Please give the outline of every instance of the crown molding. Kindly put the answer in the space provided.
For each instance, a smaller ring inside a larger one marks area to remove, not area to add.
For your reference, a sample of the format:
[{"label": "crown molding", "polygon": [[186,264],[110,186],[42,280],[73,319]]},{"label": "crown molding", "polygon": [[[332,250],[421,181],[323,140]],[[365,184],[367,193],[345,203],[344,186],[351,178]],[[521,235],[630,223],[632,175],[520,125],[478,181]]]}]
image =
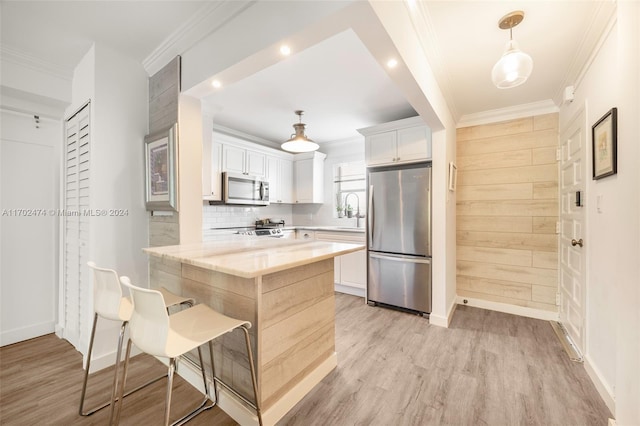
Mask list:
[{"label": "crown molding", "polygon": [[533,116],[559,112],[559,108],[552,99],[536,102],[509,107],[465,115],[461,117],[457,124],[457,128],[488,124],[498,122]]},{"label": "crown molding", "polygon": [[446,70],[445,63],[438,47],[438,40],[431,16],[424,2],[418,1],[412,3],[405,2],[414,30],[417,35],[428,62],[431,67],[438,84],[438,86],[446,102],[452,117],[456,121],[459,115],[457,108],[453,99],[451,88],[453,84]]},{"label": "crown molding", "polygon": [[224,1],[207,2],[188,20],[181,25],[174,31],[141,62],[148,75],[153,75],[176,56],[182,54],[209,34],[216,31],[256,2],[256,0],[222,0]]},{"label": "crown molding", "polygon": [[561,104],[562,100],[563,92],[566,86],[572,85],[578,87],[604,43],[604,41],[616,23],[616,4],[613,0],[608,2],[596,2],[594,6],[594,10],[590,20],[590,23],[583,33],[584,35],[574,57],[556,94],[553,98],[557,104]]},{"label": "crown molding", "polygon": [[12,64],[39,72],[47,74],[54,77],[68,81],[72,81],[73,77],[73,67],[68,68],[37,58],[18,49],[4,45],[0,45],[0,58],[2,62],[12,63]]},{"label": "crown molding", "polygon": [[273,141],[262,138],[254,135],[248,134],[238,130],[232,129],[215,123],[211,126],[214,132],[241,139],[245,141],[252,142],[264,146],[280,150],[280,144]]}]

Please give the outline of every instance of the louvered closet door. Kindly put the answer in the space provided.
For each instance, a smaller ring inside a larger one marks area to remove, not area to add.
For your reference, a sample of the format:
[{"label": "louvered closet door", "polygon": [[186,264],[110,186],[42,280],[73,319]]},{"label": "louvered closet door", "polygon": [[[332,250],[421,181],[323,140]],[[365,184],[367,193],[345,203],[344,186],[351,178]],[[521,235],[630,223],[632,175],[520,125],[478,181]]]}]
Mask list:
[{"label": "louvered closet door", "polygon": [[90,106],[87,105],[67,121],[66,127],[65,174],[64,179],[63,238],[64,322],[64,337],[83,353],[88,341],[87,324],[90,320],[91,304],[89,271],[87,266],[90,236],[89,219],[90,199],[89,195],[90,183]]}]

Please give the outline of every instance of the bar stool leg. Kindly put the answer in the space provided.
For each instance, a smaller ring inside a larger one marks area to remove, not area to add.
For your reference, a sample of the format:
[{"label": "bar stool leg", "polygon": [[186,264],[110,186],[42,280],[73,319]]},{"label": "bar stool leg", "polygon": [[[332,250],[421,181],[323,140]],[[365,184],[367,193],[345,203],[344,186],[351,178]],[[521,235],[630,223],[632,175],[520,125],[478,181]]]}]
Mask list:
[{"label": "bar stool leg", "polygon": [[83,408],[84,404],[90,367],[91,358],[95,335],[98,317],[98,313],[95,313],[94,316],[91,335],[90,338],[90,342],[88,350],[87,360],[81,397],[79,412],[80,416],[87,416],[98,410],[104,407],[99,407],[95,409],[91,410],[87,412],[83,412]]},{"label": "bar stool leg", "polygon": [[132,342],[129,338],[128,340],[124,364],[122,373],[121,382],[121,386],[117,400],[117,405],[118,405],[116,413],[115,424],[119,424],[120,417],[122,404],[124,396],[124,391],[126,384],[127,374]]},{"label": "bar stool leg", "polygon": [[[171,424],[173,426],[177,426],[182,425],[186,423],[202,412],[212,408],[215,406],[215,403],[207,404],[207,402],[209,399],[209,388],[206,376],[206,373],[203,356],[202,355],[202,350],[201,346],[197,348],[199,357],[200,365],[204,386],[205,394],[203,399],[201,403],[193,410]],[[179,357],[176,360],[175,365],[177,365],[177,360]]]},{"label": "bar stool leg", "polygon": [[260,404],[258,397],[257,382],[254,364],[252,352],[250,339],[248,330],[245,326],[241,326],[245,336],[245,339],[249,361],[255,400],[256,411],[259,423],[260,426],[263,426],[261,413]]},{"label": "bar stool leg", "polygon": [[210,355],[211,368],[212,374],[212,379],[214,390],[214,405],[217,405],[219,400],[219,395],[218,391],[217,382],[215,379],[215,367],[214,360],[213,345],[212,341],[209,341],[208,343]]},{"label": "bar stool leg", "polygon": [[170,358],[169,360],[168,375],[165,410],[164,425],[167,426],[169,425],[169,420],[170,410],[172,391],[173,380],[175,368],[175,358]]},{"label": "bar stool leg", "polygon": [[118,371],[120,363],[123,343],[126,326],[128,322],[124,321],[121,326],[119,334],[114,374],[110,404],[111,405],[110,412],[110,417],[109,424],[112,424],[113,422],[115,411],[115,404],[118,387]]}]

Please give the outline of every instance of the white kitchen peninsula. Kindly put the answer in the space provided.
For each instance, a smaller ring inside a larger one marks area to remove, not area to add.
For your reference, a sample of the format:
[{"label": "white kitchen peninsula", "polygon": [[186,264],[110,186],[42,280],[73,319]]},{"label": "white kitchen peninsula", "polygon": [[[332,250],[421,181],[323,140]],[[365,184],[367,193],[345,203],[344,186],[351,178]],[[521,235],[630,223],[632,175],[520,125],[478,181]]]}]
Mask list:
[{"label": "white kitchen peninsula", "polygon": [[[150,256],[150,275],[153,288],[163,286],[179,294],[194,297],[198,303],[205,303],[221,313],[252,322],[250,333],[255,358],[259,397],[265,424],[274,424],[337,365],[335,347],[334,257],[361,250],[365,246],[356,244],[269,238],[250,239],[234,238],[229,240],[144,249]],[[252,399],[251,379],[242,336],[231,334],[217,339],[214,350],[216,362],[216,373],[246,397]],[[231,414],[236,406],[227,394],[221,401],[221,407]]]}]

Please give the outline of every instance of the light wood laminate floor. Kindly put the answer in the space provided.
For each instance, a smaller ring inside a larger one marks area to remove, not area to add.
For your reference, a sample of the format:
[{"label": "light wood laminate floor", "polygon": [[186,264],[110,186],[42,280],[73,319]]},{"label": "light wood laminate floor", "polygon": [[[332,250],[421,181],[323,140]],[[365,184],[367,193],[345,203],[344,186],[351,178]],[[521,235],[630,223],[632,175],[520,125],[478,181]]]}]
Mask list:
[{"label": "light wood laminate floor", "polygon": [[[338,367],[280,421],[279,425],[500,425],[605,425],[611,415],[589,379],[582,365],[569,361],[548,322],[463,306],[459,306],[449,329],[432,326],[423,318],[391,310],[366,306],[361,298],[336,294],[336,349],[338,353]],[[79,417],[77,412],[82,380],[81,356],[70,344],[51,335],[0,348],[0,425],[95,425],[108,423],[107,409],[88,417]],[[121,423],[127,425],[152,425],[161,423],[165,381],[161,381],[125,399]],[[163,372],[165,367],[152,357],[141,355],[132,361],[128,384],[134,385]],[[199,393],[177,376],[172,411],[176,416],[199,398]],[[112,369],[106,369],[93,376],[90,404],[100,398],[108,398]],[[236,425],[237,424],[217,407],[196,417],[190,424]]]},{"label": "light wood laminate floor", "polygon": [[583,365],[570,361],[548,322],[465,306],[458,306],[449,329],[429,325],[425,319],[402,312],[366,306],[361,298],[339,294],[336,300],[336,350],[338,354],[338,367],[280,421],[280,425],[593,425],[605,426],[611,414],[588,377]]}]

